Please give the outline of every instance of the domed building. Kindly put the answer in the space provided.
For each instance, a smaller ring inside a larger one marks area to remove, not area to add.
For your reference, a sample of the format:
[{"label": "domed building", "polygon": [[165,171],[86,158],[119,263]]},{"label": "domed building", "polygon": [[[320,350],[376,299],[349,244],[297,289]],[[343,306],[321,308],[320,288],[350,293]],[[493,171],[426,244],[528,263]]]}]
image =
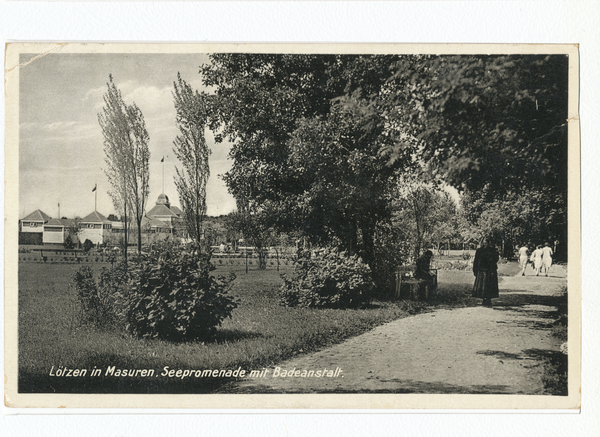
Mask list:
[{"label": "domed building", "polygon": [[174,227],[181,222],[183,214],[181,210],[175,206],[171,206],[168,196],[163,193],[159,195],[155,205],[146,215],[148,217],[152,219],[157,219],[164,223],[169,225],[170,227]]},{"label": "domed building", "polygon": [[[143,234],[142,241],[149,244],[152,241],[156,241],[170,238],[174,235],[183,237],[185,228],[183,222],[183,214],[181,210],[175,206],[172,206],[167,195],[163,193],[159,195],[154,207],[143,216],[141,225]],[[137,244],[137,226],[134,219],[128,228],[128,240],[129,244]],[[120,221],[115,221],[112,225],[112,231],[115,235],[124,233],[124,223]]]}]

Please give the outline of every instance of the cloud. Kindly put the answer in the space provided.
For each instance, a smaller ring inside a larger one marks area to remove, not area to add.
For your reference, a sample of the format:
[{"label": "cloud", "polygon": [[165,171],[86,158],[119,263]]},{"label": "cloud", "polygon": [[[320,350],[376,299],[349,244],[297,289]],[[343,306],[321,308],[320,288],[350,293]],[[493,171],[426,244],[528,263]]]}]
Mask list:
[{"label": "cloud", "polygon": [[[20,152],[19,156],[20,186],[20,213],[27,214],[40,207],[54,217],[57,202],[61,202],[61,215],[71,216],[88,214],[93,207],[94,198],[90,190],[97,182],[99,187],[98,208],[104,215],[112,212],[112,205],[107,194],[108,183],[102,169],[105,165],[102,134],[96,115],[104,107],[103,96],[106,91],[106,86],[89,89],[80,99],[81,107],[68,114],[54,111],[45,119],[51,122],[29,122],[20,124]],[[137,81],[130,80],[117,83],[126,104],[136,103],[142,112],[150,138],[150,192],[148,208],[152,208],[157,197],[163,190],[161,157],[166,155],[164,190],[176,204],[178,195],[173,182],[174,166],[179,164],[172,154],[173,140],[179,132],[175,122],[175,111],[170,86],[160,87],[142,84]],[[231,162],[226,159],[230,144],[215,144],[211,133],[207,130],[206,139],[214,153],[210,156],[211,175],[207,188],[208,213],[212,215],[225,214],[235,208],[235,202],[218,175],[230,170]],[[56,121],[58,115],[70,118]]]},{"label": "cloud", "polygon": [[[98,125],[89,123],[77,122],[32,123],[20,124],[19,168],[22,185],[28,189],[23,193],[25,197],[34,196],[34,192],[48,193],[57,189],[57,185],[53,182],[65,176],[79,174],[79,169],[84,168],[92,174],[101,173],[101,167],[104,163],[103,156],[102,134]],[[42,173],[46,175],[43,183],[34,183]],[[48,177],[48,172],[55,172],[55,179]],[[32,179],[32,174],[38,175]]]},{"label": "cloud", "polygon": [[[135,103],[142,111],[146,118],[152,118],[166,112],[173,112],[173,118],[175,113],[171,91],[171,86],[160,87],[149,85],[143,85],[134,80],[128,80],[123,82],[117,82],[116,85],[120,91],[124,102],[128,105]],[[82,100],[84,102],[91,101],[97,113],[104,105],[103,97],[107,90],[106,85],[88,90]]]},{"label": "cloud", "polygon": [[33,135],[37,134],[44,135],[45,138],[48,138],[47,134],[54,134],[55,137],[59,138],[62,136],[70,136],[74,135],[79,137],[83,135],[88,136],[98,132],[99,130],[97,125],[92,126],[91,124],[75,121],[60,121],[51,123],[35,122],[21,123],[19,126],[22,133]]},{"label": "cloud", "polygon": [[85,93],[84,97],[81,101],[84,106],[88,101],[91,102],[93,107],[96,112],[100,111],[100,110],[104,104],[103,96],[107,89],[105,85],[104,87],[99,87],[91,89]]}]

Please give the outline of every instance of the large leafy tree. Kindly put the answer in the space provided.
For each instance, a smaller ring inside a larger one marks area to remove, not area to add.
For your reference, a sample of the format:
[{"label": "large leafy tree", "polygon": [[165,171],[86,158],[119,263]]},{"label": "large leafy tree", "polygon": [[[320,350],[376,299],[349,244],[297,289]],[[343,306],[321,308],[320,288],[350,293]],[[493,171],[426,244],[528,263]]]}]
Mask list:
[{"label": "large leafy tree", "polygon": [[301,230],[305,236],[317,243],[333,243],[354,253],[360,252],[368,262],[373,258],[373,239],[377,221],[389,215],[388,203],[385,199],[393,171],[379,151],[387,140],[382,134],[385,123],[372,100],[380,91],[390,73],[389,68],[395,58],[369,56],[219,54],[211,56],[211,63],[201,68],[205,85],[215,90],[210,99],[214,116],[212,122],[217,141],[227,137],[233,144],[230,154],[234,165],[224,178],[241,211],[271,211],[276,219],[274,225],[281,231]]},{"label": "large leafy tree", "polygon": [[176,122],[181,134],[175,138],[173,151],[182,164],[182,168],[176,168],[175,182],[184,215],[185,224],[189,237],[200,243],[202,235],[202,222],[206,212],[206,186],[210,174],[209,167],[209,160],[210,150],[207,145],[204,134],[207,123],[206,101],[198,91],[194,91],[178,74],[177,80],[174,84],[174,90],[173,94],[176,112]]},{"label": "large leafy tree", "polygon": [[546,241],[554,242],[555,238],[561,236],[561,230],[566,228],[567,223],[562,221],[566,218],[566,211],[551,209],[552,205],[547,201],[546,192],[535,190],[520,194],[512,193],[491,201],[486,200],[489,196],[488,192],[490,187],[486,187],[476,192],[466,191],[461,198],[461,218],[463,222],[462,233],[466,240],[477,241],[486,236],[493,236],[498,242],[504,241],[507,248],[505,255],[511,255],[513,245],[536,244],[542,244]]},{"label": "large leafy tree", "polygon": [[[116,86],[111,75],[107,84],[107,90],[104,96],[104,106],[102,112],[98,114],[99,123],[103,133],[106,168],[105,173],[111,185],[110,195],[116,210],[124,215],[126,225],[128,209],[133,215],[137,225],[138,243],[138,253],[141,252],[142,236],[142,222],[149,192],[149,137],[142,112],[135,103],[128,105],[123,101],[120,90]],[[127,241],[127,224],[125,230],[125,241]]]},{"label": "large leafy tree", "polygon": [[212,105],[212,125],[217,143],[227,137],[233,144],[230,153],[233,164],[232,169],[224,177],[230,191],[236,199],[260,203],[266,200],[279,200],[294,189],[286,170],[288,155],[287,141],[301,118],[328,114],[331,99],[336,95],[335,91],[327,87],[328,79],[326,72],[329,64],[334,61],[334,57],[242,54],[216,54],[211,56],[211,63],[200,68],[205,85],[214,90]]},{"label": "large leafy tree", "polygon": [[252,211],[247,209],[240,211],[233,211],[227,216],[226,223],[227,229],[231,232],[243,235],[245,240],[249,242],[254,248],[258,254],[259,266],[260,271],[266,269],[268,251],[269,247],[277,243],[277,233],[271,225],[272,221],[272,217],[267,210],[263,209]]},{"label": "large leafy tree", "polygon": [[331,243],[362,254],[368,262],[373,258],[373,238],[377,224],[389,220],[395,168],[422,168],[421,180],[445,181],[463,192],[469,191],[485,194],[484,202],[506,201],[535,192],[540,213],[552,217],[554,234],[566,236],[567,81],[568,61],[565,56],[373,56],[217,54],[201,70],[205,85],[210,88],[211,124],[218,141],[226,137],[234,144],[230,152],[234,167],[224,177],[241,210],[258,211],[262,208],[274,212],[279,230],[299,229],[313,241]]},{"label": "large leafy tree", "polygon": [[400,174],[394,194],[392,221],[395,227],[401,232],[403,239],[411,244],[412,248],[411,254],[414,260],[428,247],[432,245],[454,240],[458,233],[458,217],[456,205],[449,194],[434,184],[421,182],[413,173]]},{"label": "large leafy tree", "polygon": [[[558,188],[564,190],[566,186],[566,156],[568,58],[564,56],[423,56],[400,60],[388,84],[388,90],[382,105],[391,121],[390,129],[408,134],[421,144],[420,156],[432,172],[443,175],[445,180],[455,186],[478,190],[488,184],[494,193],[525,189],[554,182],[561,184]],[[392,148],[392,161],[409,142],[397,141]]]},{"label": "large leafy tree", "polygon": [[[543,222],[545,235],[566,238],[567,157],[568,153],[567,135],[568,57],[561,55],[512,55],[508,56],[419,56],[405,57],[398,62],[381,101],[381,107],[389,121],[389,135],[394,137],[395,144],[384,150],[393,162],[416,148],[429,176],[440,177],[461,191],[473,193],[485,204],[497,202],[524,204],[529,202],[538,215],[533,221]],[[516,228],[520,226],[517,220],[506,225]],[[506,220],[505,213],[497,217]]]}]

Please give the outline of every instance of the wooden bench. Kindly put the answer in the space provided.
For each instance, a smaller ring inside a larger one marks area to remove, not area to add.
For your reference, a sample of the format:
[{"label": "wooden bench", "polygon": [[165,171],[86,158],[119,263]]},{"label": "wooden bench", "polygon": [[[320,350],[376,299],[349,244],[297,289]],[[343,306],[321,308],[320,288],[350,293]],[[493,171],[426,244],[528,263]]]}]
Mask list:
[{"label": "wooden bench", "polygon": [[428,269],[432,279],[418,279],[413,277],[415,266],[401,266],[396,272],[396,287],[394,299],[398,300],[406,299],[423,301],[429,300],[435,297],[435,292],[437,288],[437,269]]}]

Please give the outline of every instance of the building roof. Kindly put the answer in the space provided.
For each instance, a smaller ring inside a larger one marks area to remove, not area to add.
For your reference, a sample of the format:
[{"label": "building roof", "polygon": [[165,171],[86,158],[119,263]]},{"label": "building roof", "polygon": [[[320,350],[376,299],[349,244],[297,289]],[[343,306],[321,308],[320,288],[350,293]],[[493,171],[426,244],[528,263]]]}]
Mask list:
[{"label": "building roof", "polygon": [[61,219],[60,220],[64,227],[72,227],[70,226],[76,227],[78,223],[81,223],[81,219],[63,219],[65,218]]},{"label": "building roof", "polygon": [[155,205],[146,215],[150,217],[162,216],[167,217],[177,217],[177,214],[170,209],[168,208],[164,205]]},{"label": "building roof", "polygon": [[66,225],[59,219],[50,219],[46,224],[45,222],[45,226],[59,226],[63,227]]},{"label": "building roof", "polygon": [[96,211],[94,211],[87,216],[82,219],[81,222],[84,223],[109,223],[107,224],[113,223],[110,221],[104,216]]},{"label": "building roof", "polygon": [[145,216],[144,219],[143,226],[147,226],[148,222],[152,228],[156,227],[161,228],[169,227],[169,225],[162,221],[152,217]]},{"label": "building roof", "polygon": [[45,222],[51,219],[51,217],[42,211],[38,209],[22,219],[23,221],[27,220],[28,221],[41,221]]},{"label": "building roof", "polygon": [[184,216],[182,210],[175,206],[171,206],[170,210],[180,217]]},{"label": "building roof", "polygon": [[170,203],[168,197],[166,196],[167,195],[163,193],[159,195],[157,200],[156,205],[166,205],[168,209],[170,207]]}]

